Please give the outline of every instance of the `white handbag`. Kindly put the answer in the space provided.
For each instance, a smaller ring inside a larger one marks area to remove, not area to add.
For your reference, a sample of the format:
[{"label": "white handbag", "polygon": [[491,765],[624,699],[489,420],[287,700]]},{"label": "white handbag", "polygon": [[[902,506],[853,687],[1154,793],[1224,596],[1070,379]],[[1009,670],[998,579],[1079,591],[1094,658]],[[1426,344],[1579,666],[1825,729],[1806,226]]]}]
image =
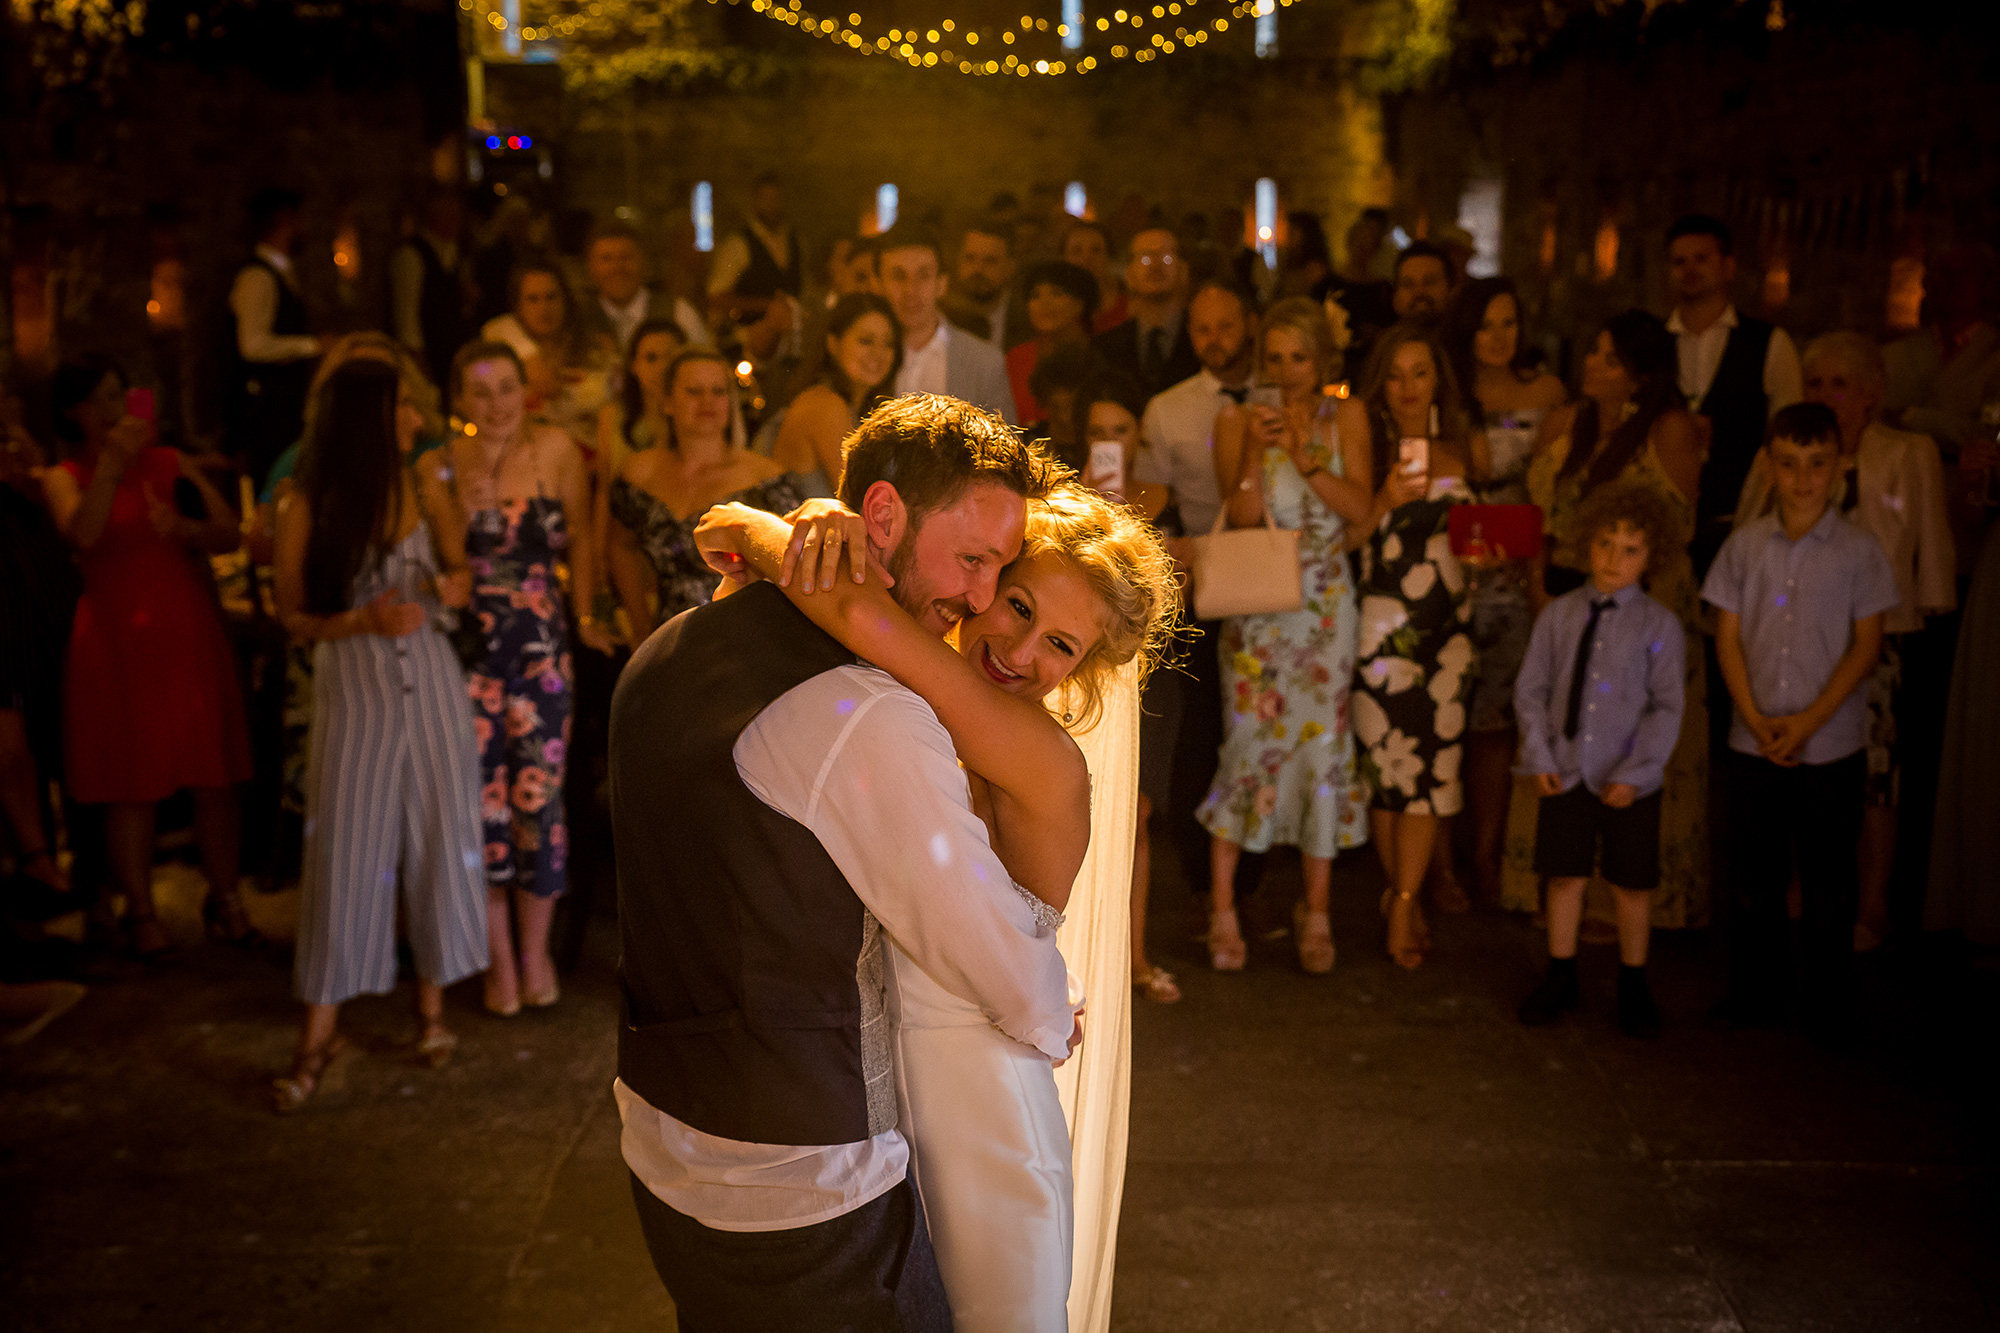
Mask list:
[{"label": "white handbag", "polygon": [[1266,507],[1263,526],[1227,529],[1226,502],[1209,534],[1193,539],[1193,605],[1197,619],[1214,620],[1240,616],[1298,611],[1303,605],[1302,575],[1298,552],[1298,531],[1276,527]]}]

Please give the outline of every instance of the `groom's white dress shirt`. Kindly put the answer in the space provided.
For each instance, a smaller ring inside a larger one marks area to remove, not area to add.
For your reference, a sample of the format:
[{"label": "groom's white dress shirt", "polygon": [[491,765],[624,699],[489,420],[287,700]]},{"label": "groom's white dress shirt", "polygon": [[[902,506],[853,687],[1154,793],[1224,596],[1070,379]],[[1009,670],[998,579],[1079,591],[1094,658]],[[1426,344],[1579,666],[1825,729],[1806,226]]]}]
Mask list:
[{"label": "groom's white dress shirt", "polygon": [[[738,771],[756,797],[812,832],[883,929],[941,986],[981,1007],[999,1030],[1055,1059],[1066,1057],[1074,1018],[1065,966],[1050,928],[1040,923],[991,848],[987,828],[970,807],[967,782],[947,733],[926,702],[877,668],[855,665],[820,674],[779,697],[743,732],[733,750]],[[873,1200],[905,1178],[909,1147],[897,1129],[857,1143],[815,1146],[749,1144],[705,1134],[661,1112],[620,1082],[613,1084],[623,1121],[622,1153],[632,1171],[662,1202],[711,1229],[744,1232],[798,1228],[838,1217]]]}]

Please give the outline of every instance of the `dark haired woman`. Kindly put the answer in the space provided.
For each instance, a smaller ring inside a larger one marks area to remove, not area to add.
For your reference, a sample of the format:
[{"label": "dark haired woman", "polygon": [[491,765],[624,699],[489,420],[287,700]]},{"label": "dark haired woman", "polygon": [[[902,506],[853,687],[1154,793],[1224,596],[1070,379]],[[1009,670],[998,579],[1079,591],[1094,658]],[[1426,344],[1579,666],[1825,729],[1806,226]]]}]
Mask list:
[{"label": "dark haired woman", "polygon": [[810,384],[786,409],[771,454],[777,465],[810,481],[814,494],[831,495],[841,473],[841,446],[856,424],[894,393],[895,378],[902,365],[903,335],[889,302],[875,293],[855,292],[841,297],[829,314],[819,366]]},{"label": "dark haired woman", "polygon": [[1380,485],[1374,496],[1361,563],[1359,644],[1352,712],[1361,768],[1370,781],[1370,830],[1390,884],[1384,895],[1390,955],[1405,969],[1420,966],[1429,938],[1416,897],[1437,847],[1442,821],[1462,809],[1462,741],[1476,657],[1470,634],[1471,611],[1462,567],[1450,547],[1447,517],[1452,506],[1472,500],[1467,478],[1485,471],[1485,439],[1471,427],[1448,360],[1437,337],[1420,326],[1400,324],[1382,334],[1371,355],[1361,395],[1343,402],[1339,420],[1342,437],[1365,436]]},{"label": "dark haired woman", "polygon": [[567,431],[575,442],[588,448],[593,441],[597,415],[611,397],[611,371],[617,360],[617,349],[608,333],[592,331],[584,322],[560,267],[551,260],[530,260],[519,265],[508,278],[509,313],[489,321],[481,330],[481,340],[508,343],[522,362],[531,417]]},{"label": "dark haired woman", "polygon": [[[1513,282],[1503,276],[1470,280],[1446,311],[1442,334],[1475,422],[1484,428],[1491,471],[1474,481],[1474,496],[1484,504],[1528,504],[1526,470],[1544,419],[1568,399],[1562,381],[1540,368],[1538,357],[1523,335],[1520,301]],[[1467,803],[1474,828],[1474,870],[1482,897],[1494,903],[1499,899],[1502,840],[1514,778],[1511,771],[1517,742],[1512,695],[1535,615],[1528,587],[1531,566],[1527,560],[1499,560],[1468,571],[1472,587],[1472,632],[1480,663],[1469,706],[1466,760]]]},{"label": "dark haired woman", "polygon": [[593,532],[598,546],[596,567],[600,571],[597,616],[606,616],[615,603],[608,574],[610,527],[609,494],[617,473],[631,453],[658,445],[666,437],[665,382],[667,367],[690,343],[676,320],[659,316],[642,322],[632,333],[625,358],[619,395],[599,411],[594,459]]},{"label": "dark haired woman", "polygon": [[296,640],[313,645],[313,708],[306,777],[306,818],[294,987],[307,1009],[292,1074],[274,1083],[274,1107],[283,1114],[302,1108],[348,1049],[337,1030],[338,1005],[358,994],[387,994],[396,987],[397,883],[418,972],[419,1058],[434,1068],[446,1062],[456,1041],[443,1022],[443,987],[486,969],[488,958],[480,827],[478,754],[460,666],[443,629],[444,605],[464,606],[471,585],[440,451],[407,466],[424,419],[407,381],[389,364],[359,358],[338,369],[322,389],[296,487],[280,504],[274,563],[279,617]]},{"label": "dark haired woman", "polygon": [[[239,806],[235,785],[252,775],[246,721],[231,653],[208,576],[196,555],[232,552],[241,541],[234,511],[183,454],[153,444],[153,428],[125,412],[126,380],[108,360],[61,367],[52,386],[55,425],[75,456],[41,475],[50,516],[79,557],[86,586],[74,619],[65,674],[64,732],[68,787],[78,802],[109,804],[106,826],[113,871],[125,901],[133,948],[143,957],[163,957],[171,946],[155,915],[151,886],[156,803],[185,786],[194,790],[197,834],[209,890],[203,914],[210,936],[236,942],[255,941],[238,892]],[[202,517],[186,517],[176,503],[176,489],[184,482],[199,496]]]},{"label": "dark haired woman", "polygon": [[1029,426],[1049,420],[1057,405],[1039,402],[1031,384],[1034,370],[1043,357],[1056,348],[1089,343],[1100,298],[1099,284],[1088,270],[1062,261],[1051,260],[1035,263],[1025,274],[1020,288],[1026,295],[1026,307],[1033,336],[1007,352],[1006,365],[1020,422]]},{"label": "dark haired woman", "polygon": [[800,505],[808,493],[806,479],[736,442],[733,366],[713,350],[690,349],[674,359],[665,376],[665,446],[630,455],[611,485],[610,573],[636,641],[642,641],[658,624],[711,599],[721,579],[695,549],[694,530],[702,515],[714,505],[733,500],[781,515]]},{"label": "dark haired woman", "polygon": [[[505,343],[472,343],[454,357],[452,394],[468,430],[449,444],[455,492],[467,520],[466,548],[473,579],[471,607],[485,634],[485,656],[466,675],[480,755],[491,962],[483,999],[495,1015],[511,1016],[523,1002],[540,1008],[556,1003],[560,991],[548,945],[555,898],[566,890],[569,853],[563,786],[570,742],[574,671],[569,644],[569,608],[558,568],[566,559],[570,567],[569,593],[579,609],[593,606],[596,574],[587,465],[567,434],[528,419],[522,363]],[[607,631],[587,608],[577,618],[579,637],[600,654],[614,649]]]},{"label": "dark haired woman", "polygon": [[[1646,583],[1648,594],[1679,616],[1690,635],[1681,738],[1666,768],[1661,829],[1661,884],[1653,896],[1654,925],[1670,928],[1705,922],[1708,898],[1706,682],[1698,627],[1699,591],[1686,550],[1701,459],[1700,438],[1679,394],[1677,344],[1660,319],[1636,309],[1613,317],[1593,341],[1584,362],[1579,399],[1549,416],[1543,433],[1549,442],[1531,462],[1527,486],[1545,514],[1544,567],[1534,589],[1538,602],[1580,586],[1588,576],[1587,534],[1580,531],[1576,517],[1587,497],[1611,483],[1626,482],[1649,486],[1665,497],[1685,525],[1667,551],[1655,553]],[[1517,782],[1509,814],[1501,902],[1519,911],[1539,907],[1539,882],[1531,867],[1535,805],[1532,789]],[[1612,920],[1610,892],[1601,881],[1593,881],[1585,911],[1602,932]]]}]

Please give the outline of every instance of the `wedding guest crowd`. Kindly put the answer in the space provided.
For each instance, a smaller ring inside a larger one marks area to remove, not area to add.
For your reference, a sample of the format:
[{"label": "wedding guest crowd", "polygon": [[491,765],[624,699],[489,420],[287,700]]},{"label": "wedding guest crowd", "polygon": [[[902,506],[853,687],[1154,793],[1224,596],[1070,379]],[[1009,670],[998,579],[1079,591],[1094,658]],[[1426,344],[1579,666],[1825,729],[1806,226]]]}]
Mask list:
[{"label": "wedding guest crowd", "polygon": [[[2000,573],[1994,437],[2000,390],[1991,253],[1968,245],[1938,255],[1925,327],[1892,345],[1844,328],[1805,341],[1740,309],[1729,227],[1694,214],[1659,235],[1673,306],[1604,319],[1566,384],[1515,282],[1466,274],[1471,238],[1447,233],[1397,246],[1381,209],[1354,218],[1338,265],[1321,218],[1291,213],[1275,265],[1205,218],[1073,219],[1001,198],[955,235],[910,221],[807,248],[776,175],[761,178],[702,275],[649,249],[646,233],[622,220],[562,227],[510,197],[476,237],[458,191],[425,189],[387,266],[387,330],[317,335],[296,274],[306,201],[280,190],[250,201],[252,251],[230,286],[222,460],[161,447],[149,397],[109,361],[80,357],[54,374],[42,442],[9,401],[0,552],[0,808],[8,863],[153,964],[173,951],[151,893],[157,810],[190,791],[211,938],[257,947],[240,886],[241,800],[263,705],[247,693],[205,558],[249,551],[251,599],[281,631],[293,803],[303,814],[294,994],[306,1006],[294,1067],[272,1090],[279,1111],[305,1107],[344,1057],[339,1006],[395,987],[399,935],[416,963],[417,1061],[451,1059],[443,988],[480,974],[485,1010],[499,1018],[560,1001],[557,901],[588,873],[572,822],[595,817],[609,687],[630,648],[717,589],[692,540],[703,512],[731,499],[778,514],[839,490],[846,437],[890,398],[940,392],[991,410],[1160,532],[1190,586],[1177,664],[1145,685],[1131,980],[1153,1002],[1182,997],[1146,941],[1153,839],[1172,851],[1205,916],[1205,955],[1223,973],[1253,965],[1274,922],[1262,873],[1274,854],[1301,860],[1289,947],[1310,976],[1334,969],[1333,864],[1371,842],[1384,874],[1379,945],[1403,969],[1437,955],[1426,910],[1469,911],[1472,898],[1544,918],[1550,969],[1519,1012],[1536,1025],[1576,1007],[1579,943],[1617,938],[1619,1026],[1638,1037],[1662,1027],[1645,976],[1651,930],[1721,923],[1732,941],[1722,1023],[1770,1022],[1796,1000],[1818,1036],[1852,1032],[1855,954],[1894,936],[1898,841],[1929,846],[1922,924],[2000,944],[1990,768]],[[1282,596],[1250,606],[1237,534],[1290,534],[1253,559]],[[1781,947],[1789,918],[1805,936],[1804,986],[1792,994]],[[224,493],[234,464],[261,500],[241,516]],[[3,1019],[73,999],[9,994]],[[97,842],[105,883],[73,887]]]}]

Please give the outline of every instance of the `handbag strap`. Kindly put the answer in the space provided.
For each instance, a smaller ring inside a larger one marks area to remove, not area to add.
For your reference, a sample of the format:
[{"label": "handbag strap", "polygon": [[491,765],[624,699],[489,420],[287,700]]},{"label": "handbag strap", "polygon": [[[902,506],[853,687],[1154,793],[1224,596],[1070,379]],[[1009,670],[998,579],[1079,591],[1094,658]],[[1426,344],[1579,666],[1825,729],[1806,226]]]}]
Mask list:
[{"label": "handbag strap", "polygon": [[[1230,499],[1225,498],[1219,508],[1216,519],[1208,535],[1219,536],[1227,527],[1227,507]],[[1279,530],[1271,514],[1269,503],[1263,503],[1262,508],[1264,526],[1273,531]],[[1242,487],[1240,481],[1237,486]]]}]

